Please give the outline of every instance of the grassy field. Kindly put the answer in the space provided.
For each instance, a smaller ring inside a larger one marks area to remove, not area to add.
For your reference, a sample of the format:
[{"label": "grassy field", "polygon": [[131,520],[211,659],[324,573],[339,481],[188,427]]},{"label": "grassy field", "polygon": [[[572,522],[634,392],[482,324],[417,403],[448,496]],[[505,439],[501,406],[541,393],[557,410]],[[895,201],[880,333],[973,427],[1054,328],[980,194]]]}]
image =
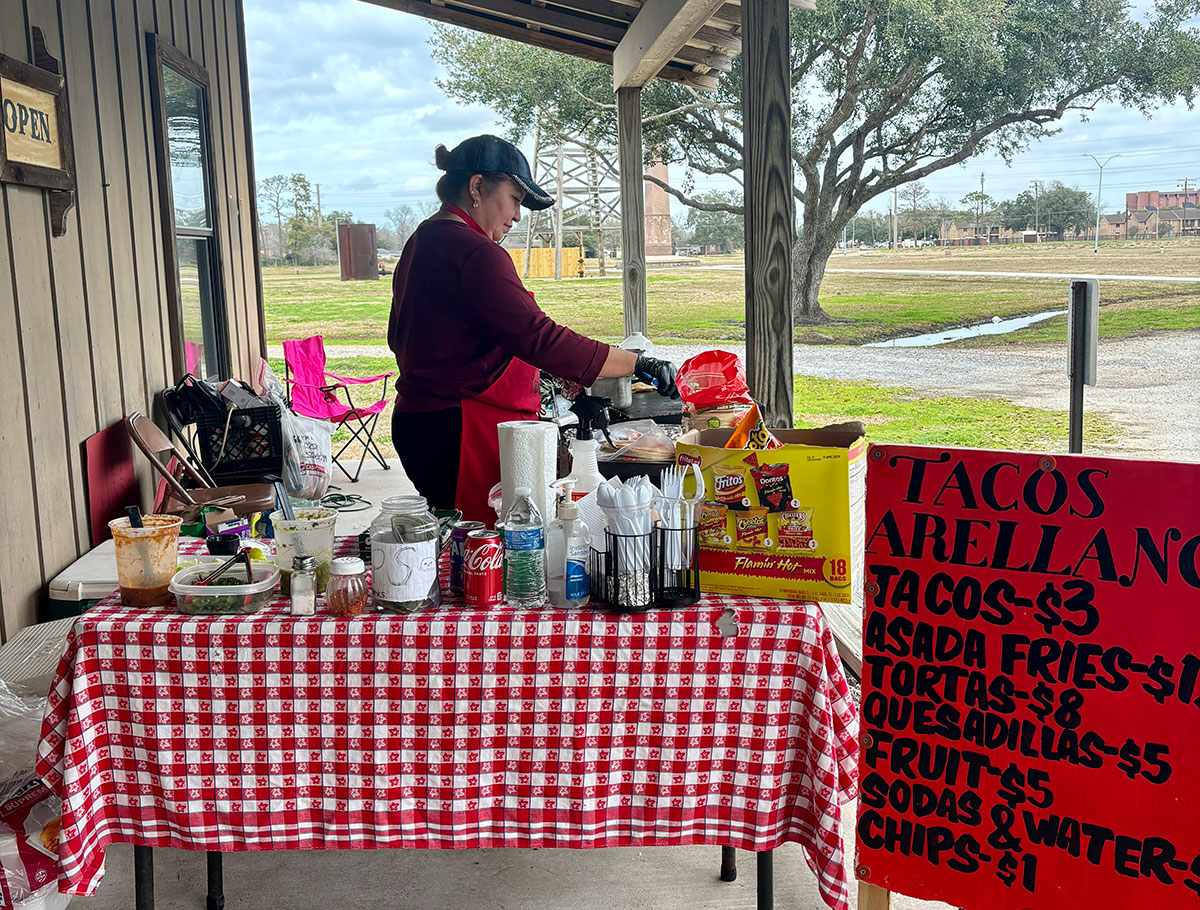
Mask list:
[{"label": "grassy field", "polygon": [[939,270],[967,270],[1011,272],[1076,273],[1103,275],[1137,275],[1167,277],[1200,277],[1200,237],[1151,240],[1101,241],[1098,255],[1093,253],[1092,241],[946,248],[931,247],[893,250],[873,249],[857,255],[835,252],[830,258],[829,267],[908,268]]},{"label": "grassy field", "polygon": [[[934,331],[1006,317],[1032,314],[1065,305],[1065,282],[1042,279],[979,277],[829,274],[822,285],[822,305],[835,322],[796,330],[796,343],[857,344]],[[264,271],[264,293],[269,341],[321,333],[330,344],[384,344],[391,289],[389,281],[342,283],[330,269],[269,269]],[[744,341],[744,276],[738,271],[682,270],[649,274],[647,290],[649,323],[656,342]],[[617,342],[623,333],[620,277],[562,280],[530,280],[527,284],[544,310],[555,319],[591,337]],[[1128,314],[1111,329],[1122,334],[1147,327],[1200,328],[1200,313],[1194,303],[1200,286],[1130,282],[1102,283],[1102,299],[1106,307]]]},{"label": "grassy field", "polygon": [[[834,321],[826,325],[796,330],[796,342],[853,345],[1065,307],[1066,290],[1064,281],[1031,278],[829,274],[822,287],[822,304]],[[1066,450],[1066,414],[1014,406],[1002,401],[919,396],[910,389],[800,377],[796,381],[798,424],[817,425],[849,418],[863,419],[873,440],[1055,451]],[[950,269],[958,270],[1200,276],[1200,239],[1157,242],[1105,243],[1096,257],[1087,243],[973,248],[876,250],[861,254],[834,254],[830,267]],[[265,269],[263,279],[269,342],[321,333],[329,344],[385,346],[391,280],[343,283],[328,269]],[[648,274],[648,314],[653,336],[659,343],[744,341],[744,277],[741,272],[687,269]],[[1101,335],[1108,337],[1200,327],[1200,286],[1130,281],[1102,283]],[[608,341],[620,340],[623,325],[620,276],[611,270],[608,278],[527,281],[541,306],[557,320],[581,332]],[[1064,340],[1066,319],[1055,318],[1006,336],[957,342],[964,345],[1005,345]],[[394,370],[392,358],[372,355],[332,358],[329,369],[353,377]],[[1092,419],[1085,430],[1090,446],[1116,442],[1120,429],[1108,422]],[[382,382],[355,390],[362,404],[390,394]],[[381,418],[377,436],[390,454],[390,406]],[[741,256],[705,258],[705,264],[737,264]]]},{"label": "grassy field", "polygon": [[[795,382],[795,411],[798,426],[819,426],[843,420],[861,420],[866,426],[870,441],[1052,452],[1067,452],[1067,412],[1016,406],[1002,400],[916,395],[912,389],[882,386],[867,382],[846,382],[801,375]],[[1121,435],[1118,427],[1104,419],[1088,413],[1084,421],[1084,436],[1089,448],[1116,443]]]}]

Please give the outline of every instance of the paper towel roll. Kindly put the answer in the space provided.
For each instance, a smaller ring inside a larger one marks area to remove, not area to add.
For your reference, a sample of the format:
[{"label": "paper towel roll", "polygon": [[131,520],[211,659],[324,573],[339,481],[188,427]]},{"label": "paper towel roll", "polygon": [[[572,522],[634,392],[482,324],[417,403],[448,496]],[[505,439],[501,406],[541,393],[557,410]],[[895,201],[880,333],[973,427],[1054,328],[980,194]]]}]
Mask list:
[{"label": "paper towel roll", "polygon": [[507,515],[513,501],[516,487],[527,486],[531,489],[531,498],[542,514],[544,523],[548,525],[555,516],[553,511],[555,495],[550,486],[557,478],[557,447],[559,430],[555,424],[537,421],[510,421],[498,423],[500,469],[503,495],[502,515]]}]

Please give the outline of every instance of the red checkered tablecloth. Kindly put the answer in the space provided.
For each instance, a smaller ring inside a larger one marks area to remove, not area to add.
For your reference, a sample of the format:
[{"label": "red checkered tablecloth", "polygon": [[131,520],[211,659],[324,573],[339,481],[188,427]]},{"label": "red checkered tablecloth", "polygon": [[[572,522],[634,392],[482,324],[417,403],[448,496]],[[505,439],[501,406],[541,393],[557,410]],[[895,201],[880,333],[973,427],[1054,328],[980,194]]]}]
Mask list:
[{"label": "red checkered tablecloth", "polygon": [[[630,616],[591,611],[468,609],[452,599],[437,609],[411,615],[368,614],[350,621],[329,616],[292,617],[283,599],[250,616],[191,617],[163,608],[127,608],[111,597],[75,621],[52,689],[39,747],[38,773],[63,796],[59,887],[70,894],[93,894],[104,872],[104,847],[114,842],[205,850],[376,848],[585,847],[720,844],[756,851],[799,842],[830,908],[849,907],[839,804],[857,793],[857,719],[829,628],[815,604],[708,595],[695,607]],[[714,625],[727,609],[736,614],[736,635],[724,637]]]}]

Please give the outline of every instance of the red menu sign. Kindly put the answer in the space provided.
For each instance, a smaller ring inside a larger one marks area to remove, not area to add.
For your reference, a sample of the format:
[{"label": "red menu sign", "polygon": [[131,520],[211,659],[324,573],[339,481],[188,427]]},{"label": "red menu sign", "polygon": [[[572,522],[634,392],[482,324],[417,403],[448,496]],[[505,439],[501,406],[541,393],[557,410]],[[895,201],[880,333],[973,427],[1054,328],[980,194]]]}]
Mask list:
[{"label": "red menu sign", "polygon": [[868,463],[862,735],[857,865],[859,877],[889,890],[979,910],[1200,907],[1200,465],[898,446],[872,446]]}]

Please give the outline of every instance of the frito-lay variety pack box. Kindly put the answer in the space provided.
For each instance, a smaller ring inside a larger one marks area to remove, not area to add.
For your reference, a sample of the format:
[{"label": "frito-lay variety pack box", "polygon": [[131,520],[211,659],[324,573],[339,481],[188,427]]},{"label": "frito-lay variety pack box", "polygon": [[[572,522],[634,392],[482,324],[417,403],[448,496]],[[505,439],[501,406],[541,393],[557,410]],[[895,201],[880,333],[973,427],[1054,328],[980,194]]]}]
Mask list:
[{"label": "frito-lay variety pack box", "polygon": [[[865,524],[866,445],[861,424],[853,423],[818,429],[771,429],[783,446],[771,449],[725,449],[733,429],[689,430],[676,443],[676,463],[682,466],[700,465],[705,484],[705,501],[696,508],[699,525],[701,585],[702,591],[845,604],[861,602]],[[685,482],[685,494],[694,494],[691,476]]]}]

